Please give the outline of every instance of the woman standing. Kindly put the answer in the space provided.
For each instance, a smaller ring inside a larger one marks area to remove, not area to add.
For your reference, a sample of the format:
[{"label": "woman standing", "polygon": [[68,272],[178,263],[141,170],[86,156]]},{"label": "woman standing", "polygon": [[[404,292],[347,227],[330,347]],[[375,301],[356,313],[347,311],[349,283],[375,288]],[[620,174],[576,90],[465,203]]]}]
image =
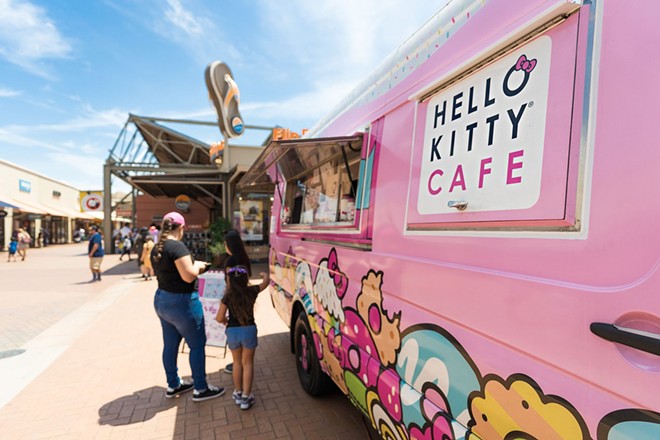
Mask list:
[{"label": "woman standing", "polygon": [[[197,402],[211,399],[221,396],[226,390],[208,384],[206,380],[205,359],[205,350],[206,338],[202,304],[194,287],[197,276],[207,269],[207,264],[200,261],[194,262],[190,252],[181,241],[185,227],[185,218],[177,212],[170,212],[164,216],[160,239],[151,254],[151,259],[158,281],[158,288],[155,295],[154,306],[162,327],[164,346],[162,356],[168,387],[165,397],[173,398],[194,388],[192,401]],[[182,381],[178,375],[177,362],[178,350],[182,337],[190,349],[189,360],[192,372],[193,383]]]}]

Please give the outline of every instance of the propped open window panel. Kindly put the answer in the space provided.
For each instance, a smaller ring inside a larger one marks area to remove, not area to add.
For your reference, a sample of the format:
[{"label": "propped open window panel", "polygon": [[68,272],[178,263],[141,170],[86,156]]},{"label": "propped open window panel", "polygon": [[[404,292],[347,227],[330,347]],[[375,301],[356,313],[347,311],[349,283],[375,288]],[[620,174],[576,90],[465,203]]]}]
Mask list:
[{"label": "propped open window panel", "polygon": [[280,227],[283,231],[322,232],[341,232],[358,231],[360,227],[359,209],[356,205],[363,185],[364,164],[360,164],[369,155],[362,149],[367,148],[364,133],[359,133],[351,136],[341,137],[285,140],[271,142],[240,182],[239,190],[246,191],[268,184],[276,184],[278,188],[276,197],[281,197]]}]

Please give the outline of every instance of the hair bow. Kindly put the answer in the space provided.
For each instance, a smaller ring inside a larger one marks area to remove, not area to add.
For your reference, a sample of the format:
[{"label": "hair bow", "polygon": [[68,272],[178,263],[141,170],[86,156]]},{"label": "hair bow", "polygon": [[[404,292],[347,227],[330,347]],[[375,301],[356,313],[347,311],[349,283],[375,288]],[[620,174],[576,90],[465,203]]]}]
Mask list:
[{"label": "hair bow", "polygon": [[519,58],[515,66],[515,71],[522,70],[528,72],[526,73],[531,73],[532,71],[535,67],[537,63],[537,59],[528,60],[525,54],[524,54],[519,57]]},{"label": "hair bow", "polygon": [[244,267],[240,266],[237,266],[229,268],[227,272],[230,274],[234,274],[236,276],[239,274],[243,274],[247,275],[248,273],[247,269]]}]

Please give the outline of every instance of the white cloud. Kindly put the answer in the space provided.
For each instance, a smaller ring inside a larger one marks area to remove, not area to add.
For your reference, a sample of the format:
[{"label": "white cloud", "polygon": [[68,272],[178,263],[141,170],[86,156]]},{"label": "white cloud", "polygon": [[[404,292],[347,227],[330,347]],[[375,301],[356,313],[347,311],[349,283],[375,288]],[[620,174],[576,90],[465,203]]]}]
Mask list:
[{"label": "white cloud", "polygon": [[105,158],[105,153],[109,148],[110,144],[103,140],[104,147],[95,146],[79,141],[63,139],[63,136],[74,136],[73,133],[82,133],[86,136],[93,136],[94,139],[109,138],[105,132],[99,132],[99,129],[106,128],[117,130],[111,138],[116,138],[118,132],[124,125],[128,117],[128,112],[116,109],[97,111],[86,105],[82,116],[54,124],[16,125],[8,125],[0,128],[0,137],[3,145],[12,145],[17,147],[34,149],[35,151],[46,150],[55,152],[59,154],[69,151],[80,151],[84,153],[96,154],[100,157]]},{"label": "white cloud", "polygon": [[189,35],[195,37],[200,36],[203,32],[204,25],[202,20],[196,17],[189,11],[185,9],[179,0],[166,0],[169,7],[165,12],[165,16],[168,22],[169,22]]},{"label": "white cloud", "polygon": [[[286,123],[295,123],[295,121],[306,121],[319,119],[343,97],[349,92],[354,84],[345,82],[335,82],[322,85],[316,84],[307,91],[280,101],[248,102],[241,105],[241,110],[247,122],[252,114],[256,118],[269,120],[279,124]],[[284,116],[288,121],[281,121]]]},{"label": "white cloud", "polygon": [[128,111],[117,109],[112,109],[100,111],[94,110],[91,106],[86,105],[82,116],[66,121],[61,122],[54,124],[41,124],[29,127],[32,130],[41,130],[59,132],[82,131],[93,128],[110,127],[122,128],[128,117]]},{"label": "white cloud", "polygon": [[22,130],[11,128],[4,128],[0,127],[0,136],[3,145],[13,145],[21,147],[29,147],[37,149],[43,149],[58,152],[66,151],[64,149],[55,145],[28,137],[21,134]]},{"label": "white cloud", "polygon": [[48,68],[42,61],[46,59],[68,58],[71,54],[72,48],[69,42],[63,37],[53,21],[48,16],[45,10],[25,0],[0,0],[0,55],[8,61],[21,67],[33,74],[47,78],[51,76]]},{"label": "white cloud", "polygon": [[[222,48],[224,59],[240,59],[242,55],[227,39],[223,38],[223,33],[214,20],[207,18],[210,14],[204,8],[202,4],[196,3],[197,10],[193,10],[190,4],[184,0],[168,0],[161,16],[157,16],[149,26],[157,34],[184,48],[197,63],[204,65],[217,58],[218,48]],[[162,1],[153,1],[152,8],[157,11],[163,9]]]},{"label": "white cloud", "polygon": [[79,189],[96,188],[101,188],[103,184],[103,165],[105,160],[105,156],[95,156],[83,154],[79,152],[73,152],[69,153],[49,153],[47,157],[54,168],[67,171],[65,180],[70,184]]},{"label": "white cloud", "polygon": [[259,8],[264,25],[263,38],[291,54],[287,59],[296,60],[314,75],[350,79],[361,78],[372,70],[423,24],[440,8],[436,2],[422,2],[415,0],[362,0],[358,2],[347,2],[343,0],[328,0],[320,3],[303,0],[292,0],[286,3],[261,0]]},{"label": "white cloud", "polygon": [[316,120],[331,110],[361,82],[367,78],[379,65],[431,17],[445,3],[423,2],[416,0],[362,0],[358,2],[348,2],[341,0],[329,0],[322,2],[310,2],[306,0],[292,0],[288,2],[276,2],[261,0],[258,9],[261,15],[262,44],[277,47],[279,54],[284,54],[287,62],[275,67],[288,72],[298,69],[301,83],[307,83],[307,91],[276,103],[246,103],[242,107],[248,114],[252,109],[257,110],[260,118],[264,116],[279,118],[283,116],[305,119],[312,117]]},{"label": "white cloud", "polygon": [[14,97],[22,94],[22,92],[0,87],[0,97]]}]

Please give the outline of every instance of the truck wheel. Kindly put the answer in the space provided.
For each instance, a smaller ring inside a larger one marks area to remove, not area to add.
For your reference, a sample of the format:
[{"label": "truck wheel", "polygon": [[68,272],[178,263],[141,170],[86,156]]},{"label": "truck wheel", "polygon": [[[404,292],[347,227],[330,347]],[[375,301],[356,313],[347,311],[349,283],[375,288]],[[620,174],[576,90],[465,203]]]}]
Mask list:
[{"label": "truck wheel", "polygon": [[370,419],[362,413],[362,420],[367,436],[368,440],[382,440],[382,436],[379,433],[373,426]]},{"label": "truck wheel", "polygon": [[319,362],[312,332],[305,312],[301,312],[298,317],[295,324],[294,331],[295,352],[297,369],[300,382],[304,390],[309,394],[313,396],[319,396],[325,394],[331,389],[332,381],[323,371]]}]

